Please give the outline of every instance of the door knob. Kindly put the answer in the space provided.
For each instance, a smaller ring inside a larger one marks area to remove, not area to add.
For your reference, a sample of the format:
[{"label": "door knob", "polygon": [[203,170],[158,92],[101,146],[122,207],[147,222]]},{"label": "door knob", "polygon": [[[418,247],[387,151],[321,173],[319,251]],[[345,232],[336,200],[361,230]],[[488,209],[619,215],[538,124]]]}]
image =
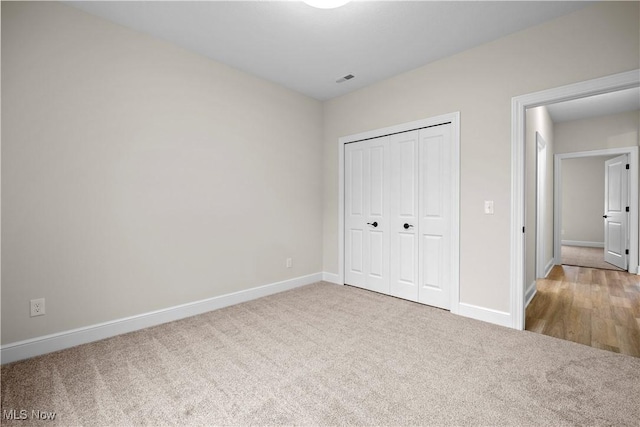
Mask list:
[{"label": "door knob", "polygon": [[603,215],[603,218],[608,218],[608,216],[607,215]]},{"label": "door knob", "polygon": [[408,229],[413,227],[414,226],[407,223],[406,223],[403,225],[404,229]]},{"label": "door knob", "polygon": [[367,223],[368,225],[372,225],[374,228],[378,226],[378,224],[375,220],[373,223]]}]

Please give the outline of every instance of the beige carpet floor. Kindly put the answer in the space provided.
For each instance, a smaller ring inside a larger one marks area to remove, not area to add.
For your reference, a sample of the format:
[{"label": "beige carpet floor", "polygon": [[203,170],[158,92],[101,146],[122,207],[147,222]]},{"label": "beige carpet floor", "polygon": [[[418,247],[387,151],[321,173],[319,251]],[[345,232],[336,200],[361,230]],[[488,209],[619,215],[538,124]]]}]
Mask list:
[{"label": "beige carpet floor", "polygon": [[625,271],[612,264],[608,263],[604,260],[604,249],[602,248],[583,247],[563,245],[561,248],[561,256],[562,264],[566,265],[605,269],[621,271]]},{"label": "beige carpet floor", "polygon": [[1,370],[2,411],[38,410],[56,412],[55,422],[3,421],[6,425],[330,425],[495,425],[524,426],[594,425],[637,426],[640,414],[640,359],[528,332],[517,331],[457,316],[445,311],[346,286],[320,283],[171,323],[3,366]]}]

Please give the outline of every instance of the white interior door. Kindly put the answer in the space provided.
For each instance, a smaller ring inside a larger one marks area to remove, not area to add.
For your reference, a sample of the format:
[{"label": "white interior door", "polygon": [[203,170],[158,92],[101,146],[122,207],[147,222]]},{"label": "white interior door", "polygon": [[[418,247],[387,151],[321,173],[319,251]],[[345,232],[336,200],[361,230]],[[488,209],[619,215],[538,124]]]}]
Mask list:
[{"label": "white interior door", "polygon": [[450,162],[451,124],[446,124],[419,130],[419,240],[419,258],[420,262],[419,273],[419,302],[446,309],[450,309],[451,269],[451,193]]},{"label": "white interior door", "polygon": [[389,204],[389,136],[353,143],[345,145],[345,283],[384,293],[389,293]]},{"label": "white interior door", "polygon": [[627,225],[628,215],[626,211],[628,204],[628,177],[626,168],[627,160],[627,154],[605,161],[605,201],[604,212],[605,254],[605,261],[625,270],[627,269]]},{"label": "white interior door", "polygon": [[390,240],[391,244],[390,277],[390,293],[395,296],[414,301],[418,301],[419,240],[418,236],[419,194],[418,176],[419,160],[418,156],[419,136],[419,130],[392,135],[390,139],[391,165],[391,225]]}]

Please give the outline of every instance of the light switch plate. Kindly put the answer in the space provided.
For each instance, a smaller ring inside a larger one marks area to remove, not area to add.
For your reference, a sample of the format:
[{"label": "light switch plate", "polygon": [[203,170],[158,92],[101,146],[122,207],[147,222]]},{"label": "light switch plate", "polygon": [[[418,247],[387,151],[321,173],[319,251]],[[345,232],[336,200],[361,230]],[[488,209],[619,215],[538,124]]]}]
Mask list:
[{"label": "light switch plate", "polygon": [[485,201],[484,204],[484,208],[485,214],[494,214],[494,201]]}]

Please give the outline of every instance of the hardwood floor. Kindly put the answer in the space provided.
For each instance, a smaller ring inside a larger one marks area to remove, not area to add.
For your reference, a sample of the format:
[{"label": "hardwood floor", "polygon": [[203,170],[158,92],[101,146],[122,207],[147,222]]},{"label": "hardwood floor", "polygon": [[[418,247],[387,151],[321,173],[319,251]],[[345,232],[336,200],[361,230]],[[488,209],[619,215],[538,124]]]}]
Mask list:
[{"label": "hardwood floor", "polygon": [[537,281],[537,292],[526,310],[525,329],[531,331],[619,353],[640,357],[640,276],[625,272],[563,265],[554,267],[548,277]]}]

